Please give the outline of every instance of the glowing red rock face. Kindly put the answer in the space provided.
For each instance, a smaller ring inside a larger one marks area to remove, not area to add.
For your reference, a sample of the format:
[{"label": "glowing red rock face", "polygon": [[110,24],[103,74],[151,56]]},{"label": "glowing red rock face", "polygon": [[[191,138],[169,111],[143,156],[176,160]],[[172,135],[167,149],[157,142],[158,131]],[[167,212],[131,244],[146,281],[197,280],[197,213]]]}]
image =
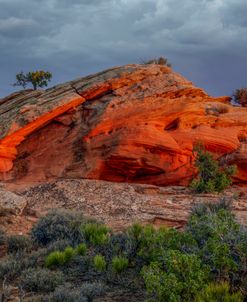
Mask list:
[{"label": "glowing red rock face", "polygon": [[[3,126],[3,135],[0,130],[0,178],[5,180],[42,181],[53,178],[83,178],[102,179],[114,181],[146,183],[161,185],[176,184],[187,184],[195,172],[193,161],[193,145],[201,140],[209,150],[226,163],[238,165],[238,173],[234,182],[247,183],[247,108],[234,107],[229,104],[229,97],[213,98],[167,67],[156,65],[126,65],[56,87],[35,97],[27,94],[21,104],[16,96],[0,100],[0,121]],[[5,112],[8,106],[12,107],[7,116]],[[15,103],[20,105],[16,111]]]}]

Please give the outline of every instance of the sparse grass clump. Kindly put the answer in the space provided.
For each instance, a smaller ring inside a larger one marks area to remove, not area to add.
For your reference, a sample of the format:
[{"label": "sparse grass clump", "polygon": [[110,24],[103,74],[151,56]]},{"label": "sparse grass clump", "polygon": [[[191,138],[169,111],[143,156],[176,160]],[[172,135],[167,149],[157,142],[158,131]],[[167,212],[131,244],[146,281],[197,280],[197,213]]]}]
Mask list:
[{"label": "sparse grass clump", "polygon": [[86,254],[87,248],[86,244],[83,243],[79,244],[76,248],[76,253],[79,255],[84,256]]},{"label": "sparse grass clump", "polygon": [[126,270],[129,264],[129,262],[127,258],[120,256],[115,256],[112,260],[112,268],[115,273],[121,273],[125,270]]},{"label": "sparse grass clump", "polygon": [[212,283],[210,284],[199,293],[198,294],[195,299],[195,302],[243,302],[243,297],[241,293],[242,292],[231,293],[229,284],[225,282],[223,283]]},{"label": "sparse grass clump", "polygon": [[94,266],[96,269],[97,270],[101,272],[104,272],[106,269],[106,264],[107,266],[106,262],[105,257],[101,255],[96,255],[94,258]]},{"label": "sparse grass clump", "polygon": [[108,235],[109,229],[104,225],[97,223],[92,223],[94,222],[85,224],[81,230],[81,231],[84,235],[86,239],[90,244],[97,245],[103,245],[107,243],[108,239]]}]

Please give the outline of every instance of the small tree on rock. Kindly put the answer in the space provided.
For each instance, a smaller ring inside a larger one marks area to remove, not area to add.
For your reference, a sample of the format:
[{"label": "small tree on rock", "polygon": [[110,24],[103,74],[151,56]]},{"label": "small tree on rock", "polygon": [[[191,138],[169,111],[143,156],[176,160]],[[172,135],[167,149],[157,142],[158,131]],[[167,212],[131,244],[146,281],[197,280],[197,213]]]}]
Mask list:
[{"label": "small tree on rock", "polygon": [[231,178],[236,172],[236,166],[229,166],[224,168],[220,166],[217,160],[214,160],[212,154],[204,149],[203,145],[199,144],[193,149],[196,155],[195,165],[198,169],[198,177],[192,181],[191,186],[197,193],[206,193],[221,192],[225,190],[232,182]]},{"label": "small tree on rock", "polygon": [[235,101],[236,102],[243,106],[243,107],[247,107],[247,87],[239,89],[236,89],[233,96]]},{"label": "small tree on rock", "polygon": [[41,88],[47,86],[52,77],[52,75],[50,72],[41,70],[37,70],[39,71],[29,72],[25,74],[22,72],[16,75],[16,83],[12,84],[15,86],[21,86],[25,89],[26,88],[28,84],[32,84],[34,90],[35,90],[39,87]]}]

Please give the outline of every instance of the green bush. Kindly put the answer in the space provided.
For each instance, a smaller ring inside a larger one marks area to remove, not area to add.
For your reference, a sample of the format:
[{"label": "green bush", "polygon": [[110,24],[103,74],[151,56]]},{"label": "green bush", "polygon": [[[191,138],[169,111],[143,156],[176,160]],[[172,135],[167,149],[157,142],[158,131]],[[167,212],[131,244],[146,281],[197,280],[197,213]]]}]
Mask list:
[{"label": "green bush", "polygon": [[202,145],[197,145],[194,149],[196,156],[195,164],[198,169],[199,174],[197,178],[193,180],[190,187],[198,193],[206,193],[221,192],[225,190],[228,186],[232,184],[231,176],[233,176],[236,172],[236,166],[231,166],[224,168],[220,167],[218,161],[214,160],[212,156],[209,152],[205,151]]},{"label": "green bush", "polygon": [[85,237],[88,242],[94,245],[103,245],[107,243],[108,239],[108,234],[109,230],[105,225],[97,223],[88,223],[84,225],[81,230]]},{"label": "green bush", "polygon": [[96,269],[97,270],[100,272],[102,272],[106,270],[106,261],[104,256],[100,255],[96,255],[94,258],[94,266]]},{"label": "green bush", "polygon": [[21,235],[13,235],[8,237],[7,238],[7,249],[8,253],[11,253],[24,252],[31,249],[32,245],[32,241],[28,237]]},{"label": "green bush", "polygon": [[49,267],[56,265],[62,265],[66,264],[71,261],[74,256],[75,256],[76,252],[72,247],[68,246],[69,247],[66,247],[64,251],[55,251],[51,253],[46,257],[45,262],[46,266]]},{"label": "green bush", "polygon": [[39,269],[32,268],[30,268],[23,271],[20,278],[20,284],[23,289],[27,291],[38,292],[45,292],[45,293],[49,292],[54,291],[56,287],[63,283],[64,279],[63,274],[60,272],[56,272],[45,269],[37,268]]},{"label": "green bush", "polygon": [[65,263],[68,263],[70,260],[71,262],[71,260],[75,254],[75,250],[70,246],[66,247],[63,253],[64,255]]},{"label": "green bush", "polygon": [[189,255],[176,251],[169,250],[164,254],[162,259],[158,262],[153,262],[148,266],[144,267],[142,270],[142,274],[147,291],[150,295],[151,301],[160,302],[167,301],[165,302],[182,301],[193,301],[195,294],[203,288],[208,278],[208,272],[207,268],[203,266],[199,258],[195,255]]},{"label": "green bush", "polygon": [[200,292],[198,294],[195,299],[195,302],[243,302],[243,298],[241,293],[240,292],[234,293],[230,293],[230,289],[229,284],[225,283],[218,284],[214,283],[210,284]]},{"label": "green bush", "polygon": [[76,248],[76,253],[79,255],[84,256],[86,254],[87,248],[86,244],[83,243],[79,244]]},{"label": "green bush", "polygon": [[112,259],[112,268],[115,273],[121,273],[128,268],[129,262],[127,258],[119,256],[119,257],[117,256]]},{"label": "green bush", "polygon": [[81,213],[65,210],[53,210],[45,216],[40,219],[34,226],[31,232],[31,236],[34,241],[39,244],[44,246],[56,241],[61,240],[67,240],[74,244],[79,243],[85,241],[80,231],[82,223],[85,223],[85,219]]},{"label": "green bush", "polygon": [[53,266],[60,265],[64,265],[66,261],[65,259],[65,255],[64,252],[59,251],[55,251],[51,253],[46,257],[45,262],[46,266],[49,268]]},{"label": "green bush", "polygon": [[247,231],[238,224],[234,216],[228,208],[230,206],[223,201],[220,203],[215,205],[211,204],[200,205],[195,208],[190,217],[186,227],[186,232],[190,233],[199,246],[199,250],[198,254],[204,263],[210,267],[211,273],[213,280],[229,280],[231,287],[235,290],[240,290],[245,294],[247,294],[247,278],[246,274],[247,248]]},{"label": "green bush", "polygon": [[243,106],[247,106],[247,88],[239,88],[241,89],[236,89],[233,96],[235,101],[236,102],[242,105]]},{"label": "green bush", "polygon": [[142,235],[139,242],[138,255],[145,259],[147,262],[156,261],[162,255],[165,250],[176,250],[184,252],[196,252],[198,248],[197,243],[189,233],[180,232],[175,229],[162,227],[156,231],[153,226],[148,225],[143,228]]}]

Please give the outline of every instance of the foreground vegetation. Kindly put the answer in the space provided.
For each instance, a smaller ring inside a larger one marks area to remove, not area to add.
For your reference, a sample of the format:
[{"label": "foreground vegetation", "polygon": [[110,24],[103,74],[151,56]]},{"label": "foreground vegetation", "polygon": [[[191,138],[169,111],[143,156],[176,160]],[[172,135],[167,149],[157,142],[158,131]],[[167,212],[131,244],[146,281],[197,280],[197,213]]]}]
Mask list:
[{"label": "foreground vegetation", "polygon": [[13,236],[5,238],[2,232],[0,238],[0,243],[7,245],[8,254],[0,263],[0,277],[4,285],[2,301],[7,301],[8,285],[17,286],[21,301],[77,301],[158,301],[166,302],[193,301],[198,302],[207,301],[214,302],[225,301],[240,302],[247,298],[247,232],[245,228],[237,223],[229,205],[222,199],[218,204],[199,205],[195,207],[184,230],[180,231],[170,228],[162,228],[155,230],[152,225],[142,226],[135,224],[123,233],[115,233],[102,224],[85,218],[79,213],[68,211],[54,211],[39,220],[33,228],[29,237],[21,236]]}]

